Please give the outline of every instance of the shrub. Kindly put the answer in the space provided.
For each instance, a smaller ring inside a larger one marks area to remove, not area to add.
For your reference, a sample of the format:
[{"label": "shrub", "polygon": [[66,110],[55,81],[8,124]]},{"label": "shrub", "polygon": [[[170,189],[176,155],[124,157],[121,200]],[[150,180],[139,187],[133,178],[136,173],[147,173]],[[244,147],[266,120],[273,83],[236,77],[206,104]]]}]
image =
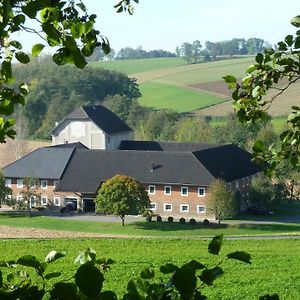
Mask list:
[{"label": "shrub", "polygon": [[196,224],[196,220],[193,218],[192,217],[189,221],[189,222],[191,225],[195,225]]},{"label": "shrub", "polygon": [[170,216],[169,218],[168,216],[168,221],[169,223],[173,223],[174,219],[174,218]]},{"label": "shrub", "polygon": [[179,223],[181,224],[185,224],[186,223],[186,219],[182,217],[182,218],[179,219]]},{"label": "shrub", "polygon": [[158,215],[157,218],[157,222],[162,222],[162,217]]},{"label": "shrub", "polygon": [[61,207],[60,209],[60,213],[64,213],[66,210],[66,208],[65,207]]},{"label": "shrub", "polygon": [[77,211],[77,213],[82,214],[83,213],[83,209],[82,208],[78,208]]},{"label": "shrub", "polygon": [[203,224],[204,225],[209,225],[210,223],[208,219],[204,219]]},{"label": "shrub", "polygon": [[152,216],[151,215],[147,215],[146,217],[146,221],[150,223],[152,220]]}]

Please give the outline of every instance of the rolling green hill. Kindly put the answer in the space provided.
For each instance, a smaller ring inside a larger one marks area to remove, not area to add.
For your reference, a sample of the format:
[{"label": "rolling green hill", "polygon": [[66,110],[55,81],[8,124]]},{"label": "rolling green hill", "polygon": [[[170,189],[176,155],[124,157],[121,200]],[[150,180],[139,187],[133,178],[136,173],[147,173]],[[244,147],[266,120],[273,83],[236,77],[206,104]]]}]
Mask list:
[{"label": "rolling green hill", "polygon": [[[253,57],[226,59],[218,61],[187,65],[184,60],[177,58],[160,58],[114,61],[91,63],[92,66],[116,70],[126,73],[132,77],[137,78],[142,94],[140,101],[141,104],[156,109],[169,108],[179,112],[195,112],[201,115],[224,116],[232,111],[232,104],[230,100],[230,92],[222,79],[223,76],[231,74],[239,78],[243,77],[248,66],[255,62]],[[300,102],[300,84],[298,83],[291,87],[273,103],[269,110],[270,114],[277,116],[280,115],[285,115],[289,113],[289,107]]]}]

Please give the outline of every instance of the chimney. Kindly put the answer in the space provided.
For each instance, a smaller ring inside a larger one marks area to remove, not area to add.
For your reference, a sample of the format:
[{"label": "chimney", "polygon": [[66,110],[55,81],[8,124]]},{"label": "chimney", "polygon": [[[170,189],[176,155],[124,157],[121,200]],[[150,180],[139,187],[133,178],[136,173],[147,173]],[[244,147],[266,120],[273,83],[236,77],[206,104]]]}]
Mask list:
[{"label": "chimney", "polygon": [[57,120],[55,123],[55,126],[59,125],[58,124]]},{"label": "chimney", "polygon": [[150,172],[153,172],[154,170],[154,163],[155,162],[151,161],[150,166]]}]

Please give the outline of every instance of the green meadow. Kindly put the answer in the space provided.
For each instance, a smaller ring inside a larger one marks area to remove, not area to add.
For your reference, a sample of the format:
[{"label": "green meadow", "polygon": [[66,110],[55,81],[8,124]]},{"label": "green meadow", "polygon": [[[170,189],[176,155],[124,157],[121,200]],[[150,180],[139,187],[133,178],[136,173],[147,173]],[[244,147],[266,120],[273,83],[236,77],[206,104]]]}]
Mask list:
[{"label": "green meadow", "polygon": [[[58,239],[56,240],[0,240],[0,260],[11,260],[26,254],[32,254],[43,260],[50,250],[66,251],[66,257],[60,259],[49,266],[48,272],[58,271],[62,272],[62,278],[70,278],[75,272],[76,266],[73,261],[77,255],[88,247],[93,248],[97,253],[97,257],[112,258],[115,262],[105,274],[104,290],[113,290],[120,296],[125,293],[127,282],[132,278],[136,278],[145,267],[153,266],[158,281],[162,276],[159,271],[159,266],[168,262],[181,265],[193,259],[197,260],[211,267],[215,266],[223,258],[222,267],[225,272],[222,277],[217,279],[212,287],[203,287],[203,293],[211,299],[246,299],[258,299],[260,295],[278,293],[281,299],[295,300],[300,298],[300,255],[299,251],[300,243],[299,239],[273,240],[224,240],[220,257],[211,255],[207,253],[208,240],[201,241],[189,240],[124,239]],[[251,256],[251,264],[226,259],[226,254],[237,250],[250,252]],[[7,268],[2,268],[3,276],[8,272]]]},{"label": "green meadow", "polygon": [[143,221],[132,223],[121,226],[121,221],[116,223],[106,222],[82,221],[67,219],[69,220],[43,216],[29,217],[20,216],[12,217],[5,215],[0,215],[0,225],[53,230],[62,230],[69,231],[93,233],[111,235],[118,235],[142,237],[165,238],[188,238],[211,237],[218,234],[223,233],[228,236],[246,236],[286,234],[294,235],[295,234],[300,234],[300,224],[287,224],[283,223],[267,224],[210,224],[206,226],[199,222],[195,225],[164,222],[163,223],[155,222],[150,223]]},{"label": "green meadow", "polygon": [[[225,116],[232,111],[232,104],[229,99],[227,88],[223,81],[222,77],[226,75],[231,74],[238,78],[242,78],[245,74],[245,70],[254,62],[254,57],[237,58],[227,59],[211,62],[203,62],[196,64],[187,64],[183,59],[177,58],[159,58],[111,61],[89,63],[91,66],[104,68],[123,72],[137,79],[142,93],[141,104],[154,109],[170,108],[178,112],[189,112],[198,110],[201,115]],[[290,112],[289,107],[299,104],[299,97],[300,83],[291,86],[284,94],[274,101],[268,111],[273,116],[281,116],[286,115]],[[274,126],[278,126],[278,131],[280,131],[280,122],[276,121]]]}]

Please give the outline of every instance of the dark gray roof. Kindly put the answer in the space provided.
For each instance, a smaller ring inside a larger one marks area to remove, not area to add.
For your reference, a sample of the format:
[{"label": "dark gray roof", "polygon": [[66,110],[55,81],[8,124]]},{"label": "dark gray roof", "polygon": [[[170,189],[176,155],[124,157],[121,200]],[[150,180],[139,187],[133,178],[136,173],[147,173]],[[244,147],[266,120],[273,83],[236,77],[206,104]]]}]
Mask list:
[{"label": "dark gray roof", "polygon": [[74,143],[68,143],[60,144],[49,146],[47,148],[51,147],[52,148],[73,148],[84,149],[88,149],[88,147],[87,147],[80,142],[76,142]]},{"label": "dark gray roof", "polygon": [[235,145],[231,144],[226,145],[221,145],[221,146],[194,152],[195,157],[202,163],[204,167],[208,169],[211,174],[216,178],[221,178],[228,182],[229,182],[252,175],[258,173],[262,171],[260,167],[252,161],[252,157],[251,154]]},{"label": "dark gray roof", "polygon": [[[133,177],[143,183],[195,185],[209,185],[214,178],[210,173],[195,157],[192,152],[169,152],[147,151],[128,151],[86,150],[76,149],[69,164],[57,186],[56,190],[59,191],[89,193],[95,193],[101,182],[106,180],[117,174],[121,174]],[[151,172],[152,162],[154,167]]]},{"label": "dark gray roof", "polygon": [[122,132],[127,132],[133,130],[114,113],[108,109],[103,106],[99,105],[94,105],[92,106],[83,106],[74,111],[66,117],[55,127],[49,132],[50,135],[54,133],[59,126],[67,120],[91,120],[101,129],[107,134],[112,134]]},{"label": "dark gray roof", "polygon": [[125,140],[120,143],[119,149],[122,150],[131,150],[154,151],[158,151],[181,152],[192,152],[201,150],[215,147],[220,145],[201,143],[186,143],[168,142],[146,141],[130,141]]},{"label": "dark gray roof", "polygon": [[44,148],[40,148],[32,152],[18,160],[10,164],[3,169],[4,176],[7,178],[20,178],[33,177],[43,179],[59,179],[61,176],[75,148],[46,147]]}]

